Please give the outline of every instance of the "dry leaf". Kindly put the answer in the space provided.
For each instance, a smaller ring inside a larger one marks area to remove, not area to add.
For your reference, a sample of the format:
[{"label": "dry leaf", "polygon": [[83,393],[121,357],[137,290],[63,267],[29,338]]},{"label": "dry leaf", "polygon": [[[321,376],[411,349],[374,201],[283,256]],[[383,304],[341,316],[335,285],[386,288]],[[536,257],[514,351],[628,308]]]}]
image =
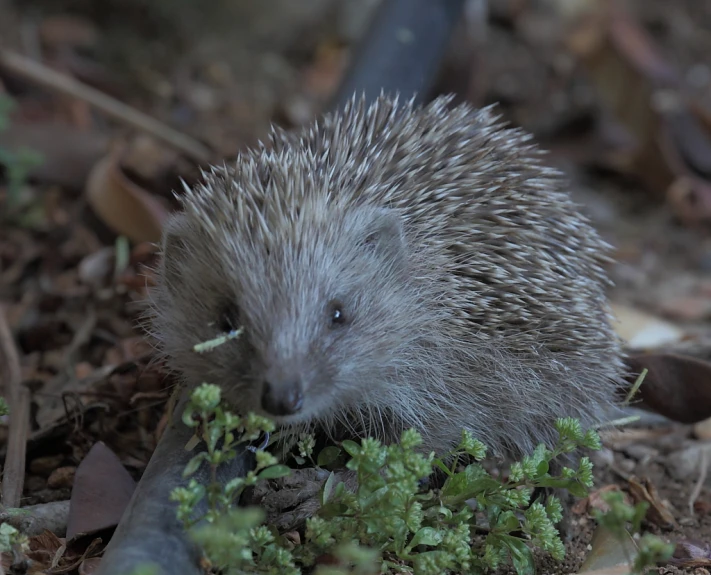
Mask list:
[{"label": "dry leaf", "polygon": [[135,489],[135,482],[114,453],[103,442],[97,442],[77,468],[72,491],[67,530],[67,540],[73,540],[80,536],[100,531],[117,525]]},{"label": "dry leaf", "polygon": [[707,542],[688,539],[684,539],[677,542],[675,550],[672,557],[668,563],[679,567],[686,568],[711,567],[711,545]]},{"label": "dry leaf", "polygon": [[90,575],[97,572],[99,568],[101,562],[101,558],[97,557],[92,557],[94,558],[85,559],[80,565],[78,570],[80,575]]},{"label": "dry leaf", "polygon": [[633,149],[621,154],[615,149],[610,164],[620,169],[633,173],[660,197],[666,197],[676,215],[688,223],[696,224],[711,218],[711,183],[703,177],[711,174],[711,134],[707,117],[700,113],[699,107],[684,94],[680,74],[659,55],[651,38],[616,2],[600,2],[597,11],[582,18],[569,34],[569,46],[584,64],[603,102],[634,139]]},{"label": "dry leaf", "polygon": [[648,371],[635,399],[641,399],[643,408],[656,412],[676,422],[693,424],[711,417],[711,363],[694,357],[674,353],[650,352],[651,353],[631,355],[626,358],[627,371],[629,375],[628,380],[631,384],[646,367]]},{"label": "dry leaf", "polygon": [[126,236],[135,243],[160,241],[163,224],[170,211],[155,197],[129,179],[124,173],[120,165],[120,153],[111,153],[99,161],[94,167],[87,181],[86,190],[87,199],[95,212],[105,223],[117,233]]},{"label": "dry leaf", "polygon": [[674,325],[657,317],[632,307],[613,303],[611,308],[616,320],[613,325],[616,332],[626,343],[629,348],[638,350],[656,348],[678,342],[683,338],[683,332]]},{"label": "dry leaf", "polygon": [[77,47],[88,48],[93,47],[96,43],[99,37],[96,27],[89,21],[78,17],[66,15],[55,15],[42,20],[38,30],[41,40],[49,48]]},{"label": "dry leaf", "polygon": [[72,485],[76,470],[76,468],[72,466],[64,466],[56,469],[52,472],[47,480],[47,486],[52,489],[56,489],[68,487]]},{"label": "dry leaf", "polygon": [[661,500],[655,487],[648,478],[640,479],[633,477],[629,479],[629,486],[630,492],[636,503],[641,502],[647,502],[649,506],[646,517],[650,521],[663,528],[672,528],[678,526],[677,522],[672,514],[666,506]]},{"label": "dry leaf", "polygon": [[711,418],[699,422],[694,425],[693,430],[696,437],[703,440],[707,440],[711,439]]}]

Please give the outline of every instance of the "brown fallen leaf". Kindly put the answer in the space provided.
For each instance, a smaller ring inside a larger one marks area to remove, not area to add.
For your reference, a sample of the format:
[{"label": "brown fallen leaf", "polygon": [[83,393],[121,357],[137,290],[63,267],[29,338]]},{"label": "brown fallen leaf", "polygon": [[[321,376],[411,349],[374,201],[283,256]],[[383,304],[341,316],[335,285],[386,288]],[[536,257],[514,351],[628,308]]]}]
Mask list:
[{"label": "brown fallen leaf", "polygon": [[705,178],[711,177],[711,129],[699,106],[685,93],[679,72],[661,57],[652,40],[643,28],[615,2],[599,2],[596,11],[587,14],[570,29],[568,45],[584,64],[604,104],[622,124],[634,141],[632,148],[612,151],[609,165],[637,176],[657,197],[666,198],[675,215],[691,225],[704,222],[711,218],[711,181]]},{"label": "brown fallen leaf", "polygon": [[681,340],[684,335],[681,329],[669,322],[636,308],[613,302],[610,307],[615,318],[613,326],[618,336],[624,340],[629,348],[641,350],[653,349],[672,344]]},{"label": "brown fallen leaf", "polygon": [[711,418],[700,421],[693,426],[694,435],[698,438],[703,440],[707,440],[711,439]]},{"label": "brown fallen leaf", "polygon": [[78,571],[80,575],[90,575],[97,572],[99,568],[101,562],[101,558],[97,557],[93,557],[84,560],[79,566]]},{"label": "brown fallen leaf", "polygon": [[711,417],[711,363],[694,357],[675,353],[651,352],[629,355],[626,359],[628,379],[631,385],[644,369],[649,370],[639,390],[633,401],[641,399],[639,407],[653,411],[680,423],[693,424]]},{"label": "brown fallen leaf", "polygon": [[64,466],[56,469],[52,472],[47,480],[47,486],[52,489],[56,489],[68,487],[71,487],[75,474],[76,468],[72,466]]},{"label": "brown fallen leaf", "polygon": [[693,512],[698,515],[703,516],[708,515],[711,511],[711,502],[707,500],[696,500],[693,505]]},{"label": "brown fallen leaf", "polygon": [[84,535],[94,533],[117,525],[133,493],[136,483],[121,463],[118,457],[103,442],[97,442],[77,468],[72,491],[67,529],[67,540],[73,540]]},{"label": "brown fallen leaf", "polygon": [[119,234],[124,235],[134,242],[156,242],[160,240],[163,224],[170,213],[164,203],[128,178],[121,168],[121,152],[112,152],[100,160],[91,171],[86,186],[86,196],[92,208],[105,224]]},{"label": "brown fallen leaf", "polygon": [[99,37],[98,29],[88,20],[79,17],[67,15],[55,15],[43,19],[38,30],[41,41],[49,49],[74,48],[90,48],[95,45]]},{"label": "brown fallen leaf", "polygon": [[38,535],[29,539],[29,549],[26,557],[32,561],[32,572],[37,573],[43,573],[50,569],[54,568],[61,564],[66,551],[66,543],[63,538],[59,538],[51,532],[45,531]]},{"label": "brown fallen leaf", "polygon": [[669,561],[670,564],[680,567],[685,568],[711,567],[711,543],[702,541],[689,539],[682,539],[676,543],[676,547],[672,557]]},{"label": "brown fallen leaf", "polygon": [[673,528],[678,527],[678,523],[668,508],[661,500],[655,487],[648,478],[639,479],[635,477],[631,477],[628,482],[630,493],[635,501],[635,503],[643,502],[647,502],[649,506],[646,517],[650,521],[663,528]]},{"label": "brown fallen leaf", "polygon": [[[603,487],[592,492],[587,497],[576,502],[572,509],[573,513],[580,515],[591,512],[593,509],[603,512],[609,511],[609,506],[602,498],[603,495],[612,491],[621,492],[620,486],[613,484]],[[622,491],[625,502],[629,504],[629,497]]]}]

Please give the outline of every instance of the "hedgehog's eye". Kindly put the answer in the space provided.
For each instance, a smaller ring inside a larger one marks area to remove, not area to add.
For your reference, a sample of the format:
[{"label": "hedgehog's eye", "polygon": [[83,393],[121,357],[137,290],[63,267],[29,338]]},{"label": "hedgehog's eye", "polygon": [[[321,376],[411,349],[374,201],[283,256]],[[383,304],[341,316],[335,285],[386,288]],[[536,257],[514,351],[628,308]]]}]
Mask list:
[{"label": "hedgehog's eye", "polygon": [[328,309],[328,315],[331,327],[338,327],[343,325],[347,323],[347,318],[344,312],[344,306],[340,301],[336,300],[332,300],[329,304]]},{"label": "hedgehog's eye", "polygon": [[217,325],[221,333],[228,333],[239,328],[240,321],[239,320],[239,310],[235,305],[232,304],[224,306],[219,318]]}]

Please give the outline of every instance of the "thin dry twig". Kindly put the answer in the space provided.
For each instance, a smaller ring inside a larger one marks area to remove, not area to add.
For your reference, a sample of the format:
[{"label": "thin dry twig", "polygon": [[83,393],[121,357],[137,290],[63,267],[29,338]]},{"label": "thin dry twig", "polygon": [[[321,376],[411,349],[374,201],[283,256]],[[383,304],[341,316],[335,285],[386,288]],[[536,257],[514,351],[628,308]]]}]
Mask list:
[{"label": "thin dry twig", "polygon": [[9,422],[8,443],[2,482],[2,500],[5,507],[19,507],[24,485],[25,464],[26,458],[26,447],[29,430],[30,397],[29,390],[22,385],[21,367],[18,352],[11,331],[7,322],[4,307],[0,305],[0,365],[4,366],[2,378],[4,395],[6,395],[9,407]]},{"label": "thin dry twig", "polygon": [[707,453],[705,449],[701,449],[700,473],[698,479],[690,495],[688,504],[691,517],[695,516],[694,509],[694,505],[700,494],[704,485],[705,485],[709,464]]},{"label": "thin dry twig", "polygon": [[84,101],[109,116],[133,128],[149,134],[180,150],[198,162],[208,163],[213,155],[208,148],[198,141],[115,99],[67,75],[61,73],[41,63],[10,50],[0,48],[0,65],[8,71],[36,84],[52,90]]}]

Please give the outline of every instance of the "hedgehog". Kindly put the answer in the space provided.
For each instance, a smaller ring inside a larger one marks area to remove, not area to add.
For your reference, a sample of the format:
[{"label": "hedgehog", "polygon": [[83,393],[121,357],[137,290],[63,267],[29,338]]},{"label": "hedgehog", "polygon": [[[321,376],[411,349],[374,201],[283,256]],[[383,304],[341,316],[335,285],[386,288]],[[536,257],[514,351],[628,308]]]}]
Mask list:
[{"label": "hedgehog", "polygon": [[[556,438],[555,418],[577,417],[584,426],[598,425],[613,413],[624,378],[623,351],[612,327],[606,296],[611,250],[569,196],[561,173],[546,164],[531,135],[502,121],[493,106],[478,109],[467,103],[454,105],[451,96],[440,96],[425,105],[382,94],[373,103],[354,95],[347,105],[291,132],[272,126],[267,142],[241,153],[234,161],[203,171],[200,181],[180,194],[181,207],[165,228],[155,287],[151,295],[150,326],[161,354],[187,387],[207,382],[219,385],[231,406],[240,413],[253,412],[271,418],[280,429],[295,433],[318,428],[331,436],[372,436],[386,443],[397,441],[405,429],[414,428],[423,436],[423,451],[445,454],[459,443],[464,428],[497,455],[516,457]],[[193,345],[237,329],[241,335],[205,354],[194,353]]]}]

